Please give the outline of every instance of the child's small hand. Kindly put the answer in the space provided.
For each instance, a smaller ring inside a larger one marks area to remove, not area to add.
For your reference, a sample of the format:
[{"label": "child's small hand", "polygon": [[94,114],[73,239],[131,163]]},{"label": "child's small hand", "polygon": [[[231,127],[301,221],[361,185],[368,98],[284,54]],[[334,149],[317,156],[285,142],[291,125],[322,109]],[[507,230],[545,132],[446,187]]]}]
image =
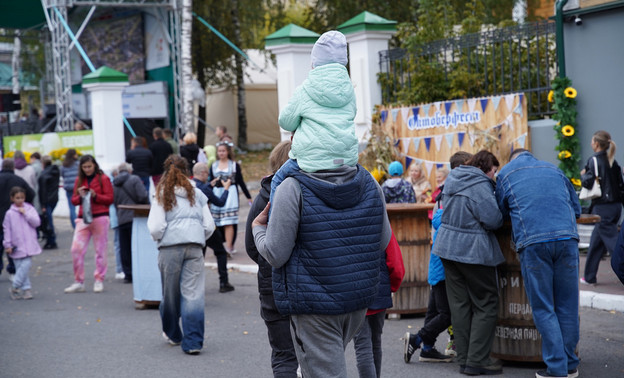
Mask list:
[{"label": "child's small hand", "polygon": [[23,207],[19,207],[18,210],[21,214],[25,214],[25,208]]},{"label": "child's small hand", "polygon": [[5,253],[6,251],[7,255],[12,253],[13,249],[12,247],[8,247],[6,248],[5,249]]}]

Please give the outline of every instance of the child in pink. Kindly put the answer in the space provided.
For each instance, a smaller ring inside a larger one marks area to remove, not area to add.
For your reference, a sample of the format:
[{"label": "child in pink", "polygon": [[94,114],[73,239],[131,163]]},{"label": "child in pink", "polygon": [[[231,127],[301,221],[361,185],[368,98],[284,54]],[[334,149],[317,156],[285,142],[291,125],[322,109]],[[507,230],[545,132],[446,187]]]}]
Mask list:
[{"label": "child in pink", "polygon": [[10,197],[12,204],[6,214],[2,225],[4,234],[3,245],[5,252],[13,258],[16,269],[12,285],[9,289],[11,299],[32,299],[31,286],[29,276],[29,272],[31,265],[31,256],[37,255],[41,253],[41,249],[38,241],[36,228],[40,225],[40,218],[35,208],[30,204],[25,202],[26,197],[26,193],[24,189],[20,187],[13,187],[10,192]]}]

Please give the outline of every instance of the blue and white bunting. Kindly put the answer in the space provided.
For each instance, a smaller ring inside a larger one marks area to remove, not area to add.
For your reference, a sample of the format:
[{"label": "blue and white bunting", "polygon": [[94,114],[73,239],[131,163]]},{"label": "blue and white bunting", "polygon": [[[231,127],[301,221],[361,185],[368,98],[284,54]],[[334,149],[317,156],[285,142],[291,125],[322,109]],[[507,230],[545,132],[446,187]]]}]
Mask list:
[{"label": "blue and white bunting", "polygon": [[449,134],[445,134],[445,136],[449,149],[451,149],[452,148],[453,140],[454,133],[447,133]]}]

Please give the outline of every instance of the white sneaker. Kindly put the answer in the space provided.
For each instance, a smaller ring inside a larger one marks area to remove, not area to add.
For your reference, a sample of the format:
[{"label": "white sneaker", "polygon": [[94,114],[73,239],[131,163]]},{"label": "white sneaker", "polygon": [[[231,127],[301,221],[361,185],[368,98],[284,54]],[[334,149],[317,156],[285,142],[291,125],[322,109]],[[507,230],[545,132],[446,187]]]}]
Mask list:
[{"label": "white sneaker", "polygon": [[179,345],[182,343],[180,342],[175,342],[168,337],[165,332],[162,332],[162,335],[163,337],[170,345],[175,346]]},{"label": "white sneaker", "polygon": [[115,274],[115,279],[121,280],[125,279],[125,274],[122,272],[118,273]]},{"label": "white sneaker", "polygon": [[64,290],[65,293],[72,293],[81,292],[85,292],[85,288],[83,283],[75,282],[73,284],[66,288]]},{"label": "white sneaker", "polygon": [[95,281],[93,288],[94,293],[99,293],[103,291],[103,282],[99,281]]}]

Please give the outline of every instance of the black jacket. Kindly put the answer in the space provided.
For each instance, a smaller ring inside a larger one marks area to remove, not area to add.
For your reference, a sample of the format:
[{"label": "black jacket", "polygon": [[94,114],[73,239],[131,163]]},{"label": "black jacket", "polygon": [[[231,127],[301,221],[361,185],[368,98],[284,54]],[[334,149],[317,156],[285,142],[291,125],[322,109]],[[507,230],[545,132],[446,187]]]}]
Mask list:
[{"label": "black jacket", "polygon": [[137,146],[135,149],[129,150],[126,155],[126,162],[132,164],[133,173],[138,176],[143,177],[150,176],[151,172],[152,172],[153,158],[152,152],[146,148]]},{"label": "black jacket", "polygon": [[150,150],[153,156],[152,167],[151,175],[161,175],[164,171],[164,162],[169,155],[173,154],[173,149],[171,145],[167,142],[162,139],[157,139],[150,145]]},{"label": "black jacket", "polygon": [[10,193],[11,188],[18,186],[24,188],[26,192],[26,202],[27,202],[32,204],[35,194],[34,190],[20,177],[14,174],[14,171],[0,171],[0,224],[3,222],[5,214],[11,206]]},{"label": "black jacket", "polygon": [[187,160],[189,172],[192,172],[194,165],[198,162],[199,146],[196,144],[190,144],[186,145],[180,145],[180,155]]},{"label": "black jacket", "polygon": [[600,204],[622,202],[623,198],[621,193],[624,188],[624,184],[622,176],[622,170],[616,160],[610,167],[606,151],[601,151],[594,154],[589,158],[585,167],[585,174],[582,175],[582,186],[588,189],[592,188],[596,174],[594,164],[593,157],[597,157],[598,175],[599,181],[601,186],[602,196],[593,200],[591,205]]},{"label": "black jacket", "polygon": [[58,201],[58,193],[60,178],[60,170],[58,166],[53,164],[46,167],[41,173],[38,179],[38,184],[39,188],[38,190],[39,198],[42,208],[49,204],[56,204]]},{"label": "black jacket", "polygon": [[[249,211],[246,224],[245,237],[245,242],[246,250],[251,259],[257,263],[259,267],[258,272],[258,285],[259,293],[265,295],[273,295],[272,282],[272,267],[259,253],[256,247],[252,230],[252,222],[256,217],[266,206],[269,201],[271,186],[272,175],[262,179],[259,193],[254,200]],[[272,304],[273,308],[276,305]]]}]

